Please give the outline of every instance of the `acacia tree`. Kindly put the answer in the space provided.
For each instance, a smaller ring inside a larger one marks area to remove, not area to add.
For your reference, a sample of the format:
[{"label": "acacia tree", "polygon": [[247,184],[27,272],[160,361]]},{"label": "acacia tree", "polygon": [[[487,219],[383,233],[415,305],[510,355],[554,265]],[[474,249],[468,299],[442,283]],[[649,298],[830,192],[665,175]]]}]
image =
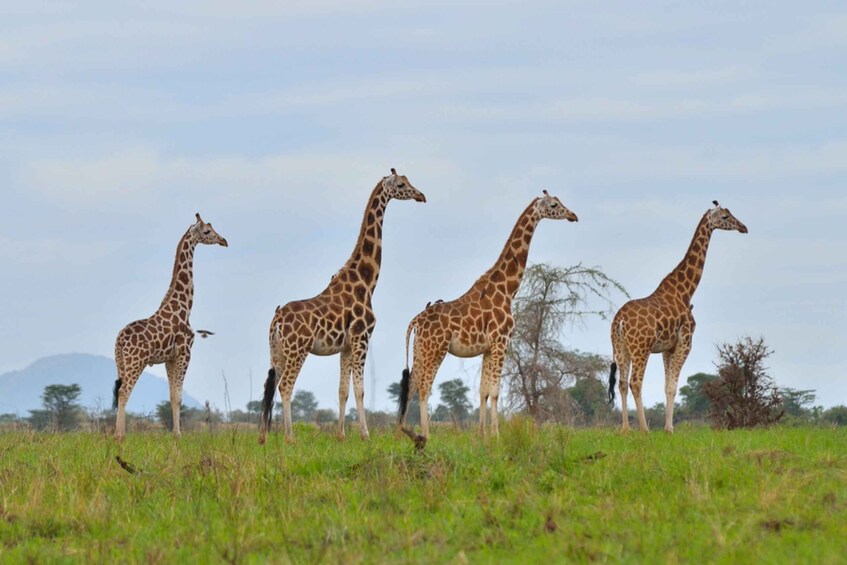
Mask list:
[{"label": "acacia tree", "polygon": [[508,411],[526,413],[538,421],[559,421],[572,422],[580,410],[565,389],[579,378],[596,378],[608,368],[608,360],[600,356],[569,350],[561,341],[563,328],[568,325],[580,324],[590,317],[608,318],[614,307],[612,298],[615,294],[628,295],[623,286],[596,267],[586,267],[580,264],[568,267],[556,267],[545,264],[534,264],[526,270],[521,287],[512,305],[515,326],[503,371],[506,407]]},{"label": "acacia tree", "polygon": [[81,413],[81,408],[77,401],[82,391],[78,384],[66,385],[55,384],[46,386],[41,397],[45,412],[49,417],[52,428],[57,431],[65,431],[77,427]]},{"label": "acacia tree", "polygon": [[681,400],[682,400],[679,415],[681,419],[704,419],[709,416],[710,403],[705,391],[706,384],[719,378],[714,375],[700,372],[688,377],[686,384],[679,389]]},{"label": "acacia tree", "polygon": [[306,390],[299,390],[294,395],[291,402],[292,419],[296,421],[307,422],[314,421],[316,412],[318,407],[318,403],[313,393]]},{"label": "acacia tree", "polygon": [[755,340],[748,336],[741,339],[734,343],[724,343],[717,346],[719,359],[716,364],[718,369],[718,378],[705,384],[705,391],[710,401],[710,418],[714,427],[729,429],[767,425],[777,422],[784,414],[783,401],[772,379],[768,374],[764,362],[773,352],[766,344],[762,337]]},{"label": "acacia tree", "polygon": [[468,394],[471,389],[459,378],[439,383],[439,390],[441,399],[448,410],[449,417],[456,426],[460,426],[467,421],[472,405],[468,398]]}]

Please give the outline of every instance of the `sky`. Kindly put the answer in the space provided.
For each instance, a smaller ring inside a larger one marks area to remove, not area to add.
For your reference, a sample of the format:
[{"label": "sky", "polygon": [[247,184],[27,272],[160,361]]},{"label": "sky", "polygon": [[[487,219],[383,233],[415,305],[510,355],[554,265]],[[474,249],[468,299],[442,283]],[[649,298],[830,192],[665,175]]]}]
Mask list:
[{"label": "sky", "polygon": [[[579,223],[544,221],[535,233],[529,262],[600,267],[636,297],[648,296],[683,256],[699,219],[715,198],[749,227],[749,234],[715,232],[694,306],[697,328],[683,376],[714,371],[715,344],[760,335],[775,351],[768,364],[778,385],[817,391],[819,405],[847,404],[847,299],[847,234],[847,9],[842,2],[439,2],[416,3],[370,0],[121,3],[95,2],[3,2],[0,52],[0,372],[18,369],[48,354],[82,352],[112,356],[115,337],[125,323],[152,315],[168,287],[176,244],[198,211],[229,243],[229,247],[200,247],[195,258],[196,294],[191,326],[216,332],[214,338],[196,341],[185,386],[194,396],[223,409],[258,398],[269,365],[268,329],[276,305],[316,295],[351,254],[370,190],[393,166],[427,196],[427,203],[391,202],[385,217],[382,270],[373,303],[377,318],[366,373],[366,407],[393,410],[385,389],[401,375],[406,324],[429,300],[458,298],[495,260],[522,209],[546,188],[580,216]],[[294,389],[314,391],[322,407],[338,408],[338,357],[309,357]],[[583,351],[610,355],[609,322],[598,319],[568,330],[562,340]],[[478,403],[479,360],[446,359],[435,382],[462,377]],[[644,384],[646,406],[665,400],[661,357],[651,357]]]}]

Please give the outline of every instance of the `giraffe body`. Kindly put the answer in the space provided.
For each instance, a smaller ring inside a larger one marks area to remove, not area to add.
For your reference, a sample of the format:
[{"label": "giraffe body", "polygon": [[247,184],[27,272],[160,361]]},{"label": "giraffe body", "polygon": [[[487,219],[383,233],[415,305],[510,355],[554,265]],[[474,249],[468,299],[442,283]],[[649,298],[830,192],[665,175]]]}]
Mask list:
[{"label": "giraffe body", "polygon": [[379,181],[370,195],[356,246],[350,258],[340,270],[333,275],[327,288],[315,297],[305,300],[294,301],[276,309],[269,331],[271,366],[265,385],[262,421],[259,442],[264,444],[270,424],[272,404],[276,389],[280,391],[283,407],[285,438],[290,441],[293,437],[290,404],[294,384],[308,354],[323,356],[340,354],[340,371],[338,437],[344,438],[345,407],[352,379],[362,438],[369,437],[364,408],[364,367],[369,343],[376,321],[371,301],[378,280],[381,263],[382,225],[387,204],[392,199],[426,201],[425,196],[411,185],[406,177],[398,174],[392,168],[392,174]]},{"label": "giraffe body", "polygon": [[648,430],[641,394],[644,375],[650,354],[662,353],[665,373],[666,411],[665,431],[673,432],[673,410],[679,375],[691,349],[693,335],[696,325],[692,311],[691,299],[701,279],[711,235],[717,229],[747,233],[748,229],[727,210],[715,203],[715,207],[706,212],[700,221],[686,255],[677,267],[666,276],[655,291],[647,297],[628,301],[615,315],[610,329],[614,361],[611,368],[609,387],[610,402],[614,401],[615,371],[620,368],[619,388],[622,408],[622,431],[629,431],[627,389],[631,388],[636,408],[639,427],[644,431]]},{"label": "giraffe body", "polygon": [[[429,434],[427,403],[436,374],[447,353],[464,358],[483,356],[480,390],[480,433],[486,434],[486,410],[489,399],[491,403],[491,427],[494,434],[498,433],[497,405],[501,372],[514,324],[511,306],[525,269],[531,240],[538,223],[543,218],[577,220],[576,215],[566,208],[557,197],[546,195],[533,200],[520,216],[495,265],[480,277],[467,292],[455,300],[446,302],[441,300],[429,305],[410,322],[406,335],[406,349],[407,365],[401,384],[400,413],[399,427],[404,427],[408,400],[416,390],[420,400],[421,422],[423,438],[427,438]],[[408,369],[409,341],[415,332],[412,370]]]},{"label": "giraffe body", "polygon": [[118,440],[125,438],[125,408],[131,392],[144,369],[148,366],[165,363],[167,373],[174,420],[173,431],[176,437],[180,436],[179,417],[183,382],[190,360],[195,334],[189,323],[194,291],[193,274],[193,260],[196,244],[216,244],[228,247],[227,241],[214,231],[211,224],[204,223],[197,213],[195,222],[181,238],[177,247],[171,284],[158,310],[151,317],[130,323],[119,332],[115,345],[115,357],[118,375],[114,391],[114,407],[117,411],[115,436]]}]

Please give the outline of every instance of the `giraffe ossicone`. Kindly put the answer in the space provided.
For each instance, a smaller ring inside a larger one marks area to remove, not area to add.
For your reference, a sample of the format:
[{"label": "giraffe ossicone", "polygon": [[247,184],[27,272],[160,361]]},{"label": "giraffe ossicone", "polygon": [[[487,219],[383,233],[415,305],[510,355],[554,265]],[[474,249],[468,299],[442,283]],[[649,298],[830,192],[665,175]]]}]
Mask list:
[{"label": "giraffe ossicone", "polygon": [[[214,230],[211,223],[205,223],[197,212],[195,223],[191,225],[179,241],[176,251],[171,283],[158,310],[151,317],[130,323],[119,332],[115,345],[115,359],[118,373],[113,392],[113,409],[117,410],[115,437],[121,441],[126,435],[125,411],[127,402],[132,390],[144,369],[148,366],[165,363],[168,379],[173,418],[173,433],[178,438],[180,434],[179,410],[181,405],[183,383],[190,359],[195,333],[190,326],[190,316],[194,297],[193,259],[196,246],[200,244],[228,246],[228,242]],[[213,334],[201,329],[201,333]]]},{"label": "giraffe ossicone", "polygon": [[[486,435],[486,408],[490,399],[490,424],[494,435],[498,435],[498,420],[497,407],[502,367],[514,325],[511,306],[525,270],[530,244],[538,223],[544,218],[577,221],[577,216],[565,207],[557,197],[549,195],[545,189],[543,196],[534,199],[520,215],[496,263],[479,278],[467,292],[455,300],[447,302],[440,300],[430,304],[410,321],[406,334],[406,367],[402,375],[398,427],[404,430],[408,402],[416,391],[419,397],[422,435],[418,442],[425,442],[429,435],[427,403],[436,374],[447,353],[464,358],[483,356],[482,375],[480,386],[480,433]],[[411,371],[408,364],[411,332],[415,333]]]},{"label": "giraffe ossicone", "polygon": [[285,439],[289,441],[293,438],[290,405],[293,388],[302,366],[309,353],[322,356],[340,354],[340,368],[338,437],[344,438],[345,407],[352,378],[361,436],[365,439],[369,437],[364,406],[364,367],[369,343],[376,321],[371,302],[380,272],[382,252],[382,227],[387,205],[393,199],[426,202],[424,194],[411,185],[407,177],[399,174],[392,167],[391,174],[379,180],[369,196],[357,242],[349,259],[332,277],[326,289],[313,298],[290,302],[276,309],[269,331],[271,369],[265,382],[259,443],[264,443],[271,424],[273,400],[277,389],[280,393],[283,409]]},{"label": "giraffe ossicone", "polygon": [[673,410],[679,375],[691,348],[695,324],[691,299],[700,282],[712,233],[716,230],[736,231],[747,234],[748,228],[715,200],[713,208],[707,210],[699,222],[684,258],[663,280],[652,294],[644,298],[632,300],[623,305],[614,317],[611,327],[611,338],[613,354],[609,380],[609,402],[614,403],[615,372],[620,369],[619,389],[621,398],[623,432],[630,430],[627,405],[627,388],[631,389],[635,403],[639,428],[646,432],[648,428],[641,396],[644,375],[649,355],[662,352],[665,372],[666,414],[665,430],[673,433]]}]

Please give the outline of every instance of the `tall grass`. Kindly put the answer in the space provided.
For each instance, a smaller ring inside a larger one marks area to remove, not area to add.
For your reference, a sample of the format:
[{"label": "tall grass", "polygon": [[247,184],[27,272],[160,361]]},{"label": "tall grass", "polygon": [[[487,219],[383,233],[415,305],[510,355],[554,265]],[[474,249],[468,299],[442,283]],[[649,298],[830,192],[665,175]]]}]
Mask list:
[{"label": "tall grass", "polygon": [[[406,438],[376,430],[368,444],[355,437],[339,443],[331,433],[297,425],[294,445],[273,434],[265,446],[258,446],[256,432],[191,433],[177,443],[164,433],[133,434],[121,446],[104,436],[83,433],[60,435],[19,432],[0,434],[0,562],[46,561],[217,562],[310,562],[379,563],[599,561],[626,562],[843,562],[847,529],[847,435],[840,429],[782,428],[728,433],[682,426],[673,436],[660,433],[621,435],[615,431],[538,427],[530,420],[514,419],[503,423],[499,440],[438,428],[424,451],[417,452]],[[116,454],[138,470],[133,475],[116,463]]]}]

